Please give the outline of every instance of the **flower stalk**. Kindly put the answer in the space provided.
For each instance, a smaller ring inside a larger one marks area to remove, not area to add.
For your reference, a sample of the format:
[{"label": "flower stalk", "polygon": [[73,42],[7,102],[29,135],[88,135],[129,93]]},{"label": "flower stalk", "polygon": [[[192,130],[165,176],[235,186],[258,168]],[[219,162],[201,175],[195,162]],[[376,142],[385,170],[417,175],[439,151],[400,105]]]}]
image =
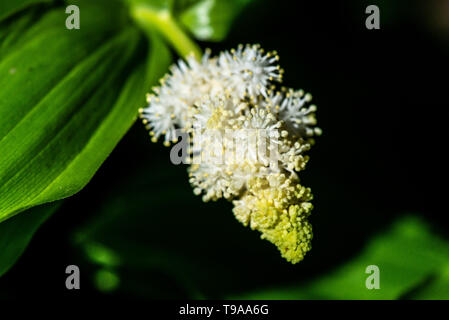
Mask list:
[{"label": "flower stalk", "polygon": [[195,58],[199,60],[202,56],[202,52],[198,45],[193,41],[176,21],[168,10],[155,10],[147,5],[143,4],[137,4],[131,7],[131,15],[137,23],[147,34],[151,34],[156,29],[169,43],[177,52],[181,57],[185,58],[190,55],[193,54]]}]

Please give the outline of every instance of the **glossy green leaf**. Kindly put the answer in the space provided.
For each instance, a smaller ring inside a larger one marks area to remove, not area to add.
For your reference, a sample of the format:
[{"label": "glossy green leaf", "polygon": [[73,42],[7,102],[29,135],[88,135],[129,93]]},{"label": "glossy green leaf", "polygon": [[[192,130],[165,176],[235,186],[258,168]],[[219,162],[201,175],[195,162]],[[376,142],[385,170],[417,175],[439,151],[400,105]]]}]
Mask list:
[{"label": "glossy green leaf", "polygon": [[188,30],[194,34],[197,39],[211,41],[219,41],[225,38],[231,27],[234,20],[238,15],[252,0],[201,0],[196,2],[178,15],[182,23]]},{"label": "glossy green leaf", "polygon": [[24,213],[16,216],[0,224],[0,276],[6,273],[20,257],[35,233],[42,223],[44,223],[60,206],[60,202],[48,204],[31,209]]},{"label": "glossy green leaf", "polygon": [[52,1],[53,0],[4,0],[0,1],[0,21],[27,7],[34,4],[48,2]]},{"label": "glossy green leaf", "polygon": [[177,0],[123,0],[126,2],[131,6],[138,6],[142,5],[147,6],[151,8],[156,11],[167,11],[171,12],[173,9],[174,2]]},{"label": "glossy green leaf", "polygon": [[[123,10],[106,10],[98,4],[79,1],[80,9],[84,13],[81,30],[67,30],[64,23],[66,15],[63,9],[52,10],[44,16],[17,41],[18,45],[5,53],[0,64],[0,155],[0,222],[28,208],[72,195],[81,189],[89,180],[136,118],[137,110],[144,102],[144,87],[147,83],[137,84],[136,75],[126,82],[126,76],[133,73],[141,55],[138,44],[142,38],[136,28],[124,27]],[[125,82],[125,90],[119,95]]]},{"label": "glossy green leaf", "polygon": [[[156,82],[165,72],[171,61],[171,56],[169,51],[162,41],[155,35],[150,40],[149,50],[147,50],[147,59],[141,59],[141,62],[135,66],[121,90],[121,92],[115,103],[110,105],[111,110],[102,122],[98,127],[93,135],[77,156],[76,161],[72,161],[65,169],[66,170],[51,183],[55,185],[73,187],[84,184],[83,176],[89,175],[97,169],[98,161],[91,161],[92,155],[105,153],[109,153],[123,134],[123,130],[115,130],[116,125],[126,119],[129,126],[131,120],[136,119],[136,107],[143,106],[145,94],[150,86]],[[37,229],[40,223],[39,216],[35,218],[21,219],[22,215],[28,217],[34,216],[35,212],[43,212],[36,209],[31,209],[0,224],[0,234],[4,230],[6,236],[14,233],[17,229],[22,228],[25,232],[16,234],[15,238],[8,238],[10,247],[20,248],[25,246],[27,237],[32,235],[27,232],[31,227]],[[11,266],[14,261],[10,259],[0,256],[0,265],[6,265]],[[55,210],[45,212],[47,217]],[[53,196],[59,195],[53,191]],[[103,139],[106,135],[109,139]],[[46,196],[44,192],[41,196]],[[14,224],[9,223],[14,220]],[[134,106],[132,109],[128,106]]]},{"label": "glossy green leaf", "polygon": [[[449,243],[437,237],[433,233],[423,220],[415,217],[406,217],[396,223],[387,233],[381,234],[370,242],[363,251],[362,254],[333,272],[306,283],[252,292],[238,297],[245,299],[375,299],[397,299],[405,295],[419,285],[428,282],[430,277],[440,277],[442,271],[449,263]],[[366,280],[370,274],[364,273],[369,265],[377,265],[380,272],[380,289],[367,289]],[[435,291],[433,296],[437,296]]]}]

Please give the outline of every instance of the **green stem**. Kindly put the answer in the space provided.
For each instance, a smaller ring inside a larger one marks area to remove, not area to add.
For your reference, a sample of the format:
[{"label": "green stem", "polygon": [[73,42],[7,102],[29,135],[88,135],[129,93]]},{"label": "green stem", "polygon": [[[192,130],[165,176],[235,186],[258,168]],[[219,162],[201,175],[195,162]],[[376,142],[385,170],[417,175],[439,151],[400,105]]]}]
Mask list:
[{"label": "green stem", "polygon": [[131,13],[136,22],[147,32],[150,34],[155,29],[164,36],[165,39],[170,43],[180,56],[184,58],[191,54],[193,54],[198,60],[202,55],[201,50],[197,44],[189,38],[189,37],[184,31],[176,22],[168,10],[156,11],[148,6],[142,4],[132,7]]}]

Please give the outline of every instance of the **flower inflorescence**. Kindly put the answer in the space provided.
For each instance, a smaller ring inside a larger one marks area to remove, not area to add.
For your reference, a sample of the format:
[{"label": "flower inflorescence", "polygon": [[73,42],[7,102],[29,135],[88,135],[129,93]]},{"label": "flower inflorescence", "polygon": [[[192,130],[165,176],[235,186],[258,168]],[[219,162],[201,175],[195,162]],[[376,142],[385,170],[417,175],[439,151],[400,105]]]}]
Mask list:
[{"label": "flower inflorescence", "polygon": [[[204,202],[224,198],[234,202],[234,216],[244,225],[261,232],[261,237],[276,245],[284,258],[293,263],[300,262],[311,248],[312,229],[308,219],[312,209],[312,192],[300,184],[298,172],[304,169],[309,158],[306,154],[314,143],[314,136],[320,135],[321,131],[316,125],[316,106],[311,104],[312,96],[304,91],[284,88],[277,89],[276,83],[281,82],[284,70],[277,65],[279,57],[275,51],[266,53],[257,45],[240,45],[237,49],[223,52],[212,58],[209,49],[199,62],[192,56],[171,67],[170,72],[161,81],[161,85],[153,89],[153,93],[147,95],[148,107],[139,110],[143,122],[149,130],[153,143],[162,137],[166,146],[178,142],[178,131],[183,130],[194,142],[190,158],[189,179],[196,195],[203,195]],[[216,140],[217,132],[220,139],[218,145]],[[218,157],[221,161],[210,161]]]}]

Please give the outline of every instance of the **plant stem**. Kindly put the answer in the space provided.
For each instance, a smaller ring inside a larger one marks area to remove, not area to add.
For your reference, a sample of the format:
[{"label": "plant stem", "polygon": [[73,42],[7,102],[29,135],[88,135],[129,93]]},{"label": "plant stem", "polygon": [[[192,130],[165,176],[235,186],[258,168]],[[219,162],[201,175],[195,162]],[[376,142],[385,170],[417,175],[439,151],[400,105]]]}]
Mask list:
[{"label": "plant stem", "polygon": [[168,41],[177,52],[178,54],[184,58],[191,54],[193,54],[198,60],[202,55],[201,50],[197,44],[189,38],[189,37],[184,31],[176,22],[168,10],[155,11],[154,9],[148,6],[142,4],[132,7],[131,13],[136,22],[149,34],[155,29]]}]

